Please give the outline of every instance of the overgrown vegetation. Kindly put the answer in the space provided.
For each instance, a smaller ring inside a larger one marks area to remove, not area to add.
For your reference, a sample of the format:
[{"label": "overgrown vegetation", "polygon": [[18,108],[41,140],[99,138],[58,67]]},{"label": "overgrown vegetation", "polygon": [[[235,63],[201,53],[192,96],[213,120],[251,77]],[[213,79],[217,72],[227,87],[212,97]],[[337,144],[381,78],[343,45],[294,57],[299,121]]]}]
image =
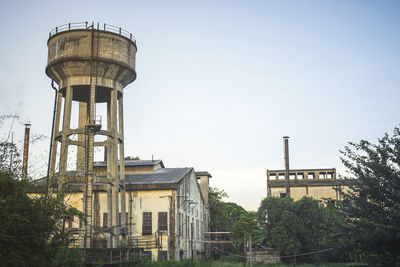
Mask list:
[{"label": "overgrown vegetation", "polygon": [[400,130],[396,127],[392,136],[385,134],[383,138],[379,139],[377,144],[372,144],[367,141],[362,140],[358,144],[352,143],[342,151],[343,156],[342,160],[344,164],[349,170],[353,177],[349,178],[351,191],[346,194],[343,202],[342,209],[346,217],[346,232],[350,233],[354,240],[354,250],[360,253],[364,260],[374,265],[378,265],[391,266],[400,265]]},{"label": "overgrown vegetation", "polygon": [[0,146],[0,243],[0,266],[78,266],[83,265],[82,258],[79,251],[66,249],[71,240],[67,234],[63,230],[62,222],[68,217],[81,215],[76,209],[67,206],[60,200],[50,197],[46,199],[43,195],[39,196],[34,196],[30,195],[34,186],[32,182],[27,179],[22,179],[21,175],[20,160],[20,154],[16,145],[7,141],[1,141]]}]

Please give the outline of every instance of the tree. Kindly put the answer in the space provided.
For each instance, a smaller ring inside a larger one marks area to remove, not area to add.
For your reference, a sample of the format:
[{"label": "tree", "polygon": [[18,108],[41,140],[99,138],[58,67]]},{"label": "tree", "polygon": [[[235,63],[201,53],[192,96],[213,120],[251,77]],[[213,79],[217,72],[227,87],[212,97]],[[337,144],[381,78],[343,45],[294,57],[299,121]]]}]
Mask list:
[{"label": "tree", "polygon": [[252,236],[253,244],[255,244],[259,242],[260,229],[258,224],[257,222],[256,213],[254,212],[245,212],[240,215],[239,219],[235,221],[231,229],[231,236],[233,240],[240,243],[243,242],[243,237],[245,236],[247,240],[249,234]]},{"label": "tree", "polygon": [[237,204],[232,202],[226,202],[222,201],[223,198],[227,198],[229,196],[223,190],[219,190],[216,188],[209,187],[209,201],[210,221],[210,225],[211,231],[230,231],[236,221],[239,220],[240,216],[247,212],[244,208]]},{"label": "tree", "polygon": [[[263,242],[266,245],[278,249],[282,255],[293,255],[328,249],[336,249],[337,245],[343,243],[343,232],[340,227],[342,220],[342,216],[337,208],[322,204],[322,202],[309,197],[304,197],[296,202],[291,198],[287,198],[267,197],[262,201],[257,213],[258,220],[265,238]],[[318,261],[321,259],[320,255],[309,260]],[[332,254],[322,255],[326,259]]]},{"label": "tree", "polygon": [[134,157],[132,156],[127,156],[123,158],[125,159],[123,160],[140,160],[139,156]]},{"label": "tree", "polygon": [[[50,197],[46,199],[43,195],[33,195],[35,185],[27,179],[21,179],[20,157],[17,146],[13,142],[2,141],[0,144],[0,227],[0,266],[62,266],[70,265],[77,266],[82,262],[82,258],[76,252],[71,254],[71,250],[65,251],[71,239],[63,230],[62,224],[63,220],[72,216],[76,216],[80,217],[81,215],[76,209],[66,206],[62,201]],[[4,117],[0,115],[0,126]],[[65,257],[65,255],[75,255],[75,257]]]},{"label": "tree", "polygon": [[343,210],[347,216],[347,230],[354,233],[357,248],[361,250],[367,261],[372,264],[379,264],[387,266],[392,266],[400,264],[400,145],[400,130],[396,126],[392,136],[385,134],[383,138],[379,139],[377,144],[372,144],[362,139],[359,143],[351,143],[341,152],[343,156],[342,161],[353,177],[346,177],[349,182],[350,191],[345,194],[343,204]]}]

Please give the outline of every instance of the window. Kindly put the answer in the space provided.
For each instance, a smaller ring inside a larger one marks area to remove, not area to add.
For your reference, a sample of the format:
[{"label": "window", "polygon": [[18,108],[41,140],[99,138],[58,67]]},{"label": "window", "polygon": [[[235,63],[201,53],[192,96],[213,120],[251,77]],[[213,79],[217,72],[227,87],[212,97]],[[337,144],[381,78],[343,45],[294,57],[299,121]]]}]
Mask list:
[{"label": "window", "polygon": [[319,175],[319,179],[325,179],[325,177],[326,173],[324,172],[320,172]]},{"label": "window", "polygon": [[143,212],[143,218],[142,231],[142,235],[152,235],[152,213],[150,212]]},{"label": "window", "polygon": [[304,179],[304,174],[302,173],[297,173],[297,179]]},{"label": "window", "polygon": [[167,221],[168,221],[167,218],[167,212],[158,212],[158,230],[162,231],[166,231],[168,230]]},{"label": "window", "polygon": [[69,228],[72,228],[74,219],[74,217],[72,216],[70,217],[65,218],[65,222],[67,226],[65,227]]},{"label": "window", "polygon": [[167,251],[159,251],[158,254],[158,261],[166,261],[167,259]]},{"label": "window", "polygon": [[[119,224],[122,225],[121,211],[119,214]],[[126,220],[128,220],[128,212],[126,212]]]},{"label": "window", "polygon": [[289,175],[289,179],[292,180],[294,180],[296,177],[295,173],[290,173]]},{"label": "window", "polygon": [[141,254],[141,258],[151,260],[152,258],[152,251],[141,251],[140,254]]},{"label": "window", "polygon": [[284,180],[285,178],[285,173],[279,173],[279,178],[280,180]]},{"label": "window", "polygon": [[197,218],[196,223],[196,239],[199,239],[199,221]]},{"label": "window", "polygon": [[314,176],[314,172],[309,172],[308,175],[308,179],[314,179],[315,177]]},{"label": "window", "polygon": [[280,193],[280,198],[282,198],[286,197],[286,193]]},{"label": "window", "polygon": [[332,172],[328,172],[326,178],[327,179],[332,179],[333,177],[333,173]]},{"label": "window", "polygon": [[107,213],[103,213],[103,228],[107,228],[109,226],[107,225],[108,219],[108,214]]},{"label": "window", "polygon": [[276,174],[270,174],[269,176],[269,180],[276,180]]}]

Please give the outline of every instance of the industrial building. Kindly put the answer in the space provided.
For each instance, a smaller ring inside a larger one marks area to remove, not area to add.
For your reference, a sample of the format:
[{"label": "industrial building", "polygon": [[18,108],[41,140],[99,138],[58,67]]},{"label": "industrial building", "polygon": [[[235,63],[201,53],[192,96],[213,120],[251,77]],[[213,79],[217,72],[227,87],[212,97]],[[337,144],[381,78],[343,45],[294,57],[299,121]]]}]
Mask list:
[{"label": "industrial building", "polygon": [[[328,169],[293,169],[289,170],[290,197],[296,200],[300,199],[304,196],[308,196],[317,199],[330,198],[336,200],[342,200],[342,192],[343,192],[348,190],[348,186],[345,185],[343,180],[338,180],[336,176],[336,169],[332,168]],[[285,170],[267,170],[266,174],[267,176],[267,196],[280,197],[286,197],[285,176]]]},{"label": "industrial building", "polygon": [[[55,95],[48,173],[46,177],[36,180],[38,191],[61,199],[66,203],[82,211],[83,218],[67,218],[62,225],[74,238],[73,246],[84,248],[88,251],[94,248],[119,248],[123,247],[136,248],[142,255],[152,259],[169,259],[200,258],[208,255],[203,240],[209,226],[208,197],[208,179],[212,176],[207,172],[199,172],[197,176],[193,168],[166,168],[161,160],[125,160],[124,147],[125,142],[123,108],[124,88],[136,79],[135,65],[137,46],[132,34],[121,28],[107,24],[69,23],[55,28],[49,34],[46,73],[50,79]],[[104,162],[95,161],[96,155],[99,151]]]},{"label": "industrial building", "polygon": [[[121,208],[118,213],[118,225],[121,229],[118,246],[124,246],[141,249],[143,256],[156,260],[172,259],[177,260],[188,258],[203,258],[208,256],[204,242],[204,233],[208,231],[209,219],[208,202],[204,197],[208,197],[208,183],[211,176],[208,172],[195,172],[193,168],[166,168],[161,160],[130,160],[125,162],[125,195],[127,211],[126,213],[127,223],[123,224],[121,218]],[[110,223],[107,198],[107,187],[100,183],[94,183],[93,198],[94,215],[92,231],[90,235],[92,242],[90,247],[103,248],[109,247],[107,236],[113,233],[113,227]],[[81,211],[85,204],[83,198],[85,183],[79,182],[78,173],[70,173],[70,184],[66,190],[66,202]],[[77,217],[68,219],[65,223],[65,229],[71,233],[75,240],[72,246],[82,247],[85,234],[85,230],[82,220]],[[100,179],[105,176],[106,162],[95,162],[94,167],[95,176]],[[46,177],[36,181],[38,185],[45,185]]]}]

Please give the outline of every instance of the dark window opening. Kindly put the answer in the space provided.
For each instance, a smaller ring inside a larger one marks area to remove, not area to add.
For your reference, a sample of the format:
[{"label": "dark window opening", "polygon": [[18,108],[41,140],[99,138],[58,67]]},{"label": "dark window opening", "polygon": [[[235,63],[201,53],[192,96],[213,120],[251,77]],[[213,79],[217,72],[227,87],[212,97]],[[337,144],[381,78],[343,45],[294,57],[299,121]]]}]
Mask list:
[{"label": "dark window opening", "polygon": [[142,235],[151,235],[152,233],[152,213],[150,212],[143,212],[143,214]]},{"label": "dark window opening", "polygon": [[168,230],[167,221],[167,212],[159,212],[158,215],[158,229],[161,231],[166,231]]},{"label": "dark window opening", "polygon": [[107,213],[103,213],[103,228],[107,228],[108,227],[108,223],[107,225],[108,221],[108,214]]}]

